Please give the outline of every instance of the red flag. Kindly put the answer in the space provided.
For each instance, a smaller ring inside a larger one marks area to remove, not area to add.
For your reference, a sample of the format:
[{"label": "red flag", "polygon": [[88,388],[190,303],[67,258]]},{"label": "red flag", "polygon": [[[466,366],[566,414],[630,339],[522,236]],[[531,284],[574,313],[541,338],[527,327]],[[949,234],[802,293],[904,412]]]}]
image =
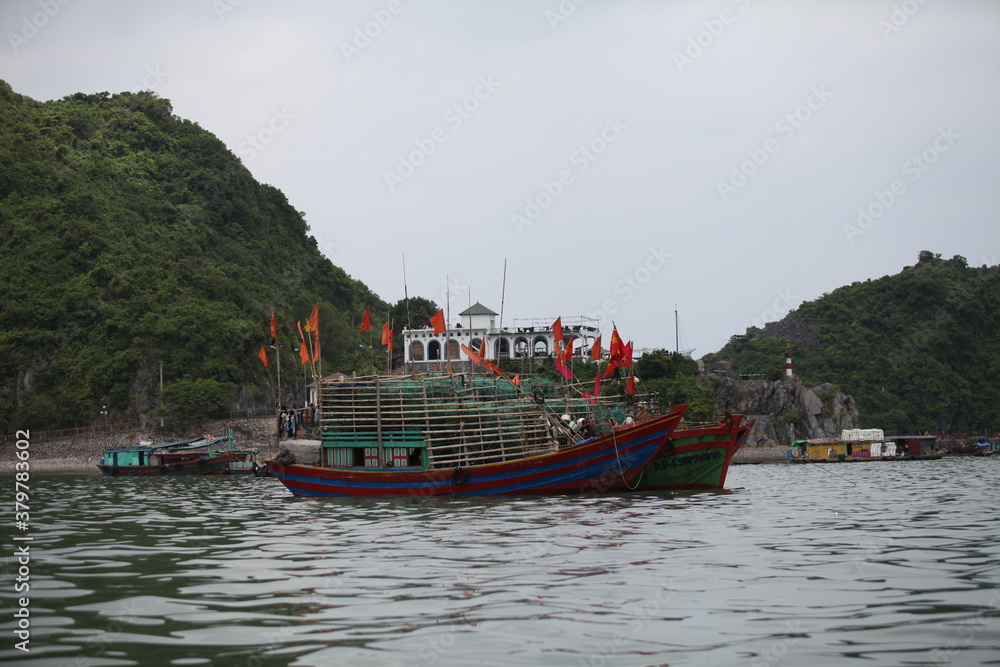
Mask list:
[{"label": "red flag", "polygon": [[633,363],[633,342],[629,341],[624,347],[623,362],[624,367],[631,367]]},{"label": "red flag", "polygon": [[438,310],[430,319],[430,323],[432,326],[435,335],[439,335],[447,330],[443,308]]},{"label": "red flag", "polygon": [[478,365],[483,362],[483,357],[477,354],[470,348],[463,344],[460,345],[461,349],[469,358],[474,364]]},{"label": "red flag", "polygon": [[298,331],[300,335],[300,339],[305,342],[305,337],[304,335],[302,326],[300,321],[297,321],[297,325]]},{"label": "red flag", "polygon": [[511,381],[514,386],[519,387],[520,385],[520,376],[518,373]]},{"label": "red flag", "polygon": [[488,358],[487,349],[487,340],[485,337],[482,341],[479,352],[479,355],[484,359]]},{"label": "red flag", "polygon": [[582,397],[588,400],[590,403],[595,404],[597,403],[596,398],[593,396],[588,392],[584,391],[583,393],[582,391]]},{"label": "red flag", "polygon": [[595,375],[594,384],[594,395],[599,397],[600,393],[600,388],[601,376],[599,373]]},{"label": "red flag", "polygon": [[270,325],[270,330],[272,339],[277,339],[277,331],[276,318],[273,310],[271,314]]},{"label": "red flag", "polygon": [[388,321],[383,325],[382,329],[381,344],[385,345],[389,345],[392,337],[392,332]]},{"label": "red flag", "polygon": [[608,366],[602,376],[604,378],[608,377],[619,367],[617,362],[613,359],[609,362]]},{"label": "red flag", "polygon": [[267,353],[264,345],[262,345],[258,354],[259,359],[260,359],[264,367],[267,367],[269,364]]},{"label": "red flag", "polygon": [[572,335],[566,343],[566,347],[563,354],[563,362],[566,363],[569,361],[572,356],[573,352],[574,339]]},{"label": "red flag", "polygon": [[301,364],[307,363],[310,359],[308,347],[304,340],[300,345],[299,353]]},{"label": "red flag", "polygon": [[492,362],[488,360],[483,360],[484,366],[489,370],[498,376],[502,375],[502,371],[497,365]]},{"label": "red flag", "polygon": [[370,309],[366,307],[366,310],[364,314],[362,323],[359,330],[359,334],[371,328],[371,324]]},{"label": "red flag", "polygon": [[319,329],[319,305],[317,301],[304,329],[307,331],[318,333]]},{"label": "red flag", "polygon": [[572,377],[572,373],[566,365],[562,357],[558,355],[555,360],[555,368],[565,379],[570,380]]},{"label": "red flag", "polygon": [[635,393],[635,375],[630,375],[627,380],[626,387],[627,394],[631,396]]},{"label": "red flag", "polygon": [[617,331],[616,325],[613,329],[610,346],[610,355],[612,360],[616,360],[620,363],[624,356],[624,349],[622,341]]},{"label": "red flag", "polygon": [[556,341],[562,341],[564,337],[563,332],[561,321],[561,315],[555,321],[552,326],[554,337]]},{"label": "red flag", "polygon": [[601,360],[601,336],[598,336],[591,348],[591,353],[590,355],[592,360],[599,361]]}]

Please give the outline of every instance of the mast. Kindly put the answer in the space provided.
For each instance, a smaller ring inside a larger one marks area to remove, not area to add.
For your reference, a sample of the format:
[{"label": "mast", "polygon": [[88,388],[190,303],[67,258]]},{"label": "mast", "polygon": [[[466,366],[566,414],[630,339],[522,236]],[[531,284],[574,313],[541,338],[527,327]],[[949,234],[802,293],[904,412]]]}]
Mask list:
[{"label": "mast", "polygon": [[675,351],[679,356],[679,319],[677,307],[677,304],[675,304]]}]

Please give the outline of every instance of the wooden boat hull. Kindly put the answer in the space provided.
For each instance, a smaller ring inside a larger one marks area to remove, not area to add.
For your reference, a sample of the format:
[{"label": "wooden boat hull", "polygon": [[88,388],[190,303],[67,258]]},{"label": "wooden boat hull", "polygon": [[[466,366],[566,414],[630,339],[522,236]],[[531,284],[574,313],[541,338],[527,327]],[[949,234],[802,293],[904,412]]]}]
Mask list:
[{"label": "wooden boat hull", "polygon": [[449,495],[544,495],[606,493],[627,490],[629,485],[659,451],[681,418],[687,406],[681,406],[671,414],[617,428],[613,433],[584,441],[556,452],[506,462],[446,469],[408,469],[324,467],[280,463],[272,459],[265,462],[274,475],[296,496],[426,496]]},{"label": "wooden boat hull", "polygon": [[675,430],[662,451],[645,467],[635,486],[636,491],[718,490],[724,487],[727,474],[734,455],[754,422],[742,423],[743,415],[734,415],[730,420],[713,426]]},{"label": "wooden boat hull", "polygon": [[194,460],[156,465],[117,466],[98,464],[101,473],[106,476],[170,476],[193,475],[222,475],[229,461],[228,452],[216,456],[204,457]]}]

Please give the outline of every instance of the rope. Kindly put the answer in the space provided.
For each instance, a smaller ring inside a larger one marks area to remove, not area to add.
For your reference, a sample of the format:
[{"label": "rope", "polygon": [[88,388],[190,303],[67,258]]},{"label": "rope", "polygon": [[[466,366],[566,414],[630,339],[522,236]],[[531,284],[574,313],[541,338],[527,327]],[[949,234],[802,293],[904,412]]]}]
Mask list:
[{"label": "rope", "polygon": [[642,471],[637,477],[635,486],[629,486],[629,484],[624,476],[624,471],[620,459],[620,454],[617,445],[616,431],[614,427],[612,427],[612,434],[616,457],[619,468],[619,472],[625,485],[628,490],[635,490],[641,481]]}]

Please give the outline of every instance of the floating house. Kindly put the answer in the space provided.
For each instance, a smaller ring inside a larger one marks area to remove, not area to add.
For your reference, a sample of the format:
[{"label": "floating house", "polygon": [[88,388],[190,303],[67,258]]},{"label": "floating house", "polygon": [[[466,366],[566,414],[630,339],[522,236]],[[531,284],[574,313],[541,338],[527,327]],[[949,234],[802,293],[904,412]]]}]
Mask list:
[{"label": "floating house", "polygon": [[[472,362],[462,349],[462,344],[479,354],[483,340],[487,340],[486,359],[493,360],[512,358],[543,358],[552,356],[555,345],[555,334],[552,327],[556,319],[515,319],[513,327],[499,327],[497,323],[498,313],[478,302],[459,313],[460,323],[449,325],[443,333],[435,334],[432,327],[402,330],[405,365],[417,371],[445,370],[442,362],[451,362],[454,370],[460,370],[467,364],[471,370]],[[600,335],[598,320],[584,317],[560,318],[565,341],[573,340],[574,357],[589,358],[591,346]]]}]

